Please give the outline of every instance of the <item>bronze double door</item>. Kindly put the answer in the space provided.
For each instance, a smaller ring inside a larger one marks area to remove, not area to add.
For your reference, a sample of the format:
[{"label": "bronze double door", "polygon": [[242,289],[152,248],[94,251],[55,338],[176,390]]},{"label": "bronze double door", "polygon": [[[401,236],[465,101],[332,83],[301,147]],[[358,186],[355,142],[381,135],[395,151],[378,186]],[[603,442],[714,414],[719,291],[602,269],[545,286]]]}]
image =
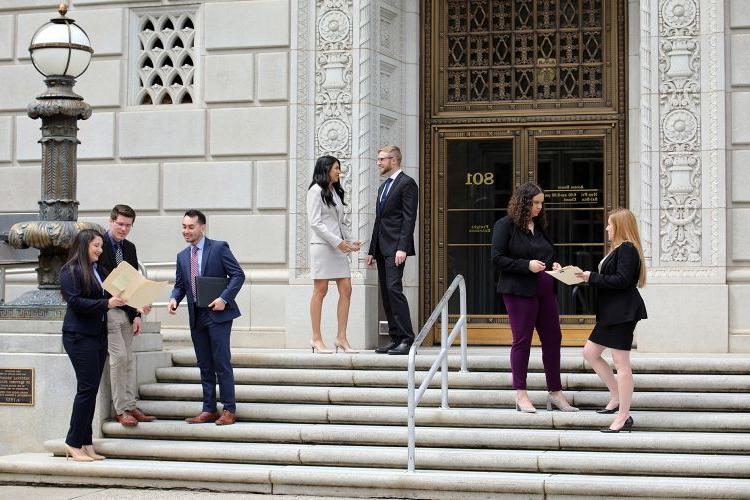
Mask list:
[{"label": "bronze double door", "polygon": [[[420,228],[422,238],[421,315],[428,316],[456,274],[462,274],[467,280],[470,343],[477,344],[508,344],[512,340],[503,301],[495,292],[495,272],[491,260],[491,233],[495,222],[506,214],[507,203],[514,187],[530,180],[543,186],[550,237],[555,241],[556,261],[594,270],[606,250],[605,219],[607,211],[627,204],[626,153],[626,28],[628,24],[625,0],[422,0],[423,23],[422,52],[422,210],[425,216]],[[557,290],[564,344],[579,345],[587,338],[594,323],[589,297],[574,298],[569,287],[560,283]]]},{"label": "bronze double door", "polygon": [[[440,215],[436,220],[435,235],[438,241],[437,283],[450,283],[458,273],[467,279],[467,307],[469,315],[469,337],[472,344],[509,344],[512,340],[503,299],[496,293],[496,273],[491,260],[491,236],[495,222],[506,215],[508,201],[515,186],[528,181],[539,183],[545,191],[545,204],[549,233],[555,244],[555,259],[563,265],[573,264],[585,269],[594,269],[605,254],[606,244],[605,224],[606,210],[617,184],[608,165],[615,161],[607,152],[613,151],[612,125],[603,125],[586,128],[517,128],[505,130],[443,130],[437,134],[438,179],[436,200]],[[588,336],[593,325],[591,297],[584,294],[574,297],[571,287],[557,282],[557,294],[565,345],[580,345]]]}]

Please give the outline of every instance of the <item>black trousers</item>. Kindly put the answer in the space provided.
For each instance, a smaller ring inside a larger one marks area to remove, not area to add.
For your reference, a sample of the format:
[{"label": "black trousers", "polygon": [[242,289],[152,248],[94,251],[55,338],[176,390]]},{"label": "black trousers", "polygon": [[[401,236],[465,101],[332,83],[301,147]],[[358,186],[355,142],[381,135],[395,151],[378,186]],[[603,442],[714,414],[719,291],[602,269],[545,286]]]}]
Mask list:
[{"label": "black trousers", "polygon": [[376,256],[380,292],[382,302],[388,322],[391,339],[395,342],[413,342],[415,336],[412,327],[408,302],[403,292],[402,280],[405,267],[405,263],[400,266],[395,265],[394,256],[385,257]]},{"label": "black trousers", "polygon": [[71,332],[63,332],[63,344],[75,371],[77,383],[77,390],[73,404],[69,430],[65,442],[70,446],[76,448],[92,444],[92,423],[94,415],[97,395],[107,356],[107,342],[106,329],[102,334],[97,336],[92,336]]}]

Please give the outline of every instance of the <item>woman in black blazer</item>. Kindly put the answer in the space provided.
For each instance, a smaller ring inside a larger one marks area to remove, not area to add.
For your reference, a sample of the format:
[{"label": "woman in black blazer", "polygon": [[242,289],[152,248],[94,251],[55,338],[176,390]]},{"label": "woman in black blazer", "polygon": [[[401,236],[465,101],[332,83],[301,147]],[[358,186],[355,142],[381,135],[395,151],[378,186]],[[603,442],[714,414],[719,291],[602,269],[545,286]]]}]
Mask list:
[{"label": "woman in black blazer", "polygon": [[[619,209],[610,214],[606,229],[608,238],[612,243],[612,249],[599,265],[599,272],[584,272],[577,275],[597,291],[596,324],[583,350],[584,357],[607,386],[611,396],[609,403],[597,413],[612,414],[617,412],[617,416],[608,428],[604,428],[601,432],[616,432],[632,429],[634,422],[629,412],[634,387],[630,359],[630,354],[634,330],[638,321],[647,318],[645,304],[637,289],[644,286],[646,281],[646,269],[636,219],[628,209]],[[616,378],[609,365],[601,356],[606,347],[612,348],[612,355],[617,372]]]},{"label": "woman in black blazer", "polygon": [[67,303],[67,307],[62,329],[63,344],[75,371],[77,383],[77,391],[73,404],[69,431],[65,440],[66,459],[69,455],[76,461],[91,461],[105,458],[95,452],[92,442],[92,424],[98,390],[107,355],[107,326],[106,319],[108,309],[126,305],[121,297],[111,297],[102,289],[101,284],[107,274],[106,270],[97,267],[97,262],[102,252],[103,237],[100,233],[91,229],[84,229],[76,237],[70,253],[70,258],[62,268],[60,276],[62,294]]},{"label": "woman in black blazer", "polygon": [[561,334],[558,305],[556,300],[554,280],[545,270],[558,270],[561,266],[553,260],[554,246],[545,232],[544,193],[537,184],[527,183],[516,188],[509,202],[507,216],[497,221],[494,227],[492,238],[492,262],[498,273],[497,292],[501,294],[508,313],[513,339],[510,356],[513,379],[512,385],[516,392],[516,410],[533,414],[536,410],[528,396],[526,381],[532,336],[536,327],[542,346],[542,355],[548,392],[547,407],[550,411],[553,405],[563,411],[578,411],[567,402],[561,391],[560,362]]}]

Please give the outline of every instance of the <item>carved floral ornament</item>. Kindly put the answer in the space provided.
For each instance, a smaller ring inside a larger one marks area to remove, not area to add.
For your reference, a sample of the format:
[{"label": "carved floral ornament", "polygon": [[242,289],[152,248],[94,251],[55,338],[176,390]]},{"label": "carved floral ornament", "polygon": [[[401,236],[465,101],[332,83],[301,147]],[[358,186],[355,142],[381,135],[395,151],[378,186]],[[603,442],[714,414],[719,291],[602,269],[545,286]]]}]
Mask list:
[{"label": "carved floral ornament", "polygon": [[[698,12],[698,8],[694,0],[668,0],[662,3],[661,13],[663,21],[669,30],[684,30],[694,32],[697,24],[696,19]],[[668,34],[673,36],[680,34],[669,31]]]}]

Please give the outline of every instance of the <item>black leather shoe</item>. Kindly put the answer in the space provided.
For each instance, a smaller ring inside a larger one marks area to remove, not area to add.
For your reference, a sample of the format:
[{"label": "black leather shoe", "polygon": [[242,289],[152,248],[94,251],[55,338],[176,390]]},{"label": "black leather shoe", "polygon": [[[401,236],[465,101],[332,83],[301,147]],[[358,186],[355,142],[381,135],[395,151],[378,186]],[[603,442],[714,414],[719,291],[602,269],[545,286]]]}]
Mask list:
[{"label": "black leather shoe", "polygon": [[596,413],[601,414],[613,414],[618,412],[619,410],[619,405],[611,409],[606,408],[606,407],[602,409],[596,410]]},{"label": "black leather shoe", "polygon": [[606,433],[632,432],[631,431],[634,425],[634,421],[632,417],[633,416],[629,416],[620,429],[612,429],[608,427],[600,429],[601,432]]},{"label": "black leather shoe", "polygon": [[399,344],[395,347],[387,351],[387,354],[392,355],[407,355],[411,347],[411,343],[404,341]]},{"label": "black leather shoe", "polygon": [[400,342],[396,341],[395,342],[391,342],[390,344],[376,348],[374,352],[382,354],[388,353],[388,351],[400,345]]}]

